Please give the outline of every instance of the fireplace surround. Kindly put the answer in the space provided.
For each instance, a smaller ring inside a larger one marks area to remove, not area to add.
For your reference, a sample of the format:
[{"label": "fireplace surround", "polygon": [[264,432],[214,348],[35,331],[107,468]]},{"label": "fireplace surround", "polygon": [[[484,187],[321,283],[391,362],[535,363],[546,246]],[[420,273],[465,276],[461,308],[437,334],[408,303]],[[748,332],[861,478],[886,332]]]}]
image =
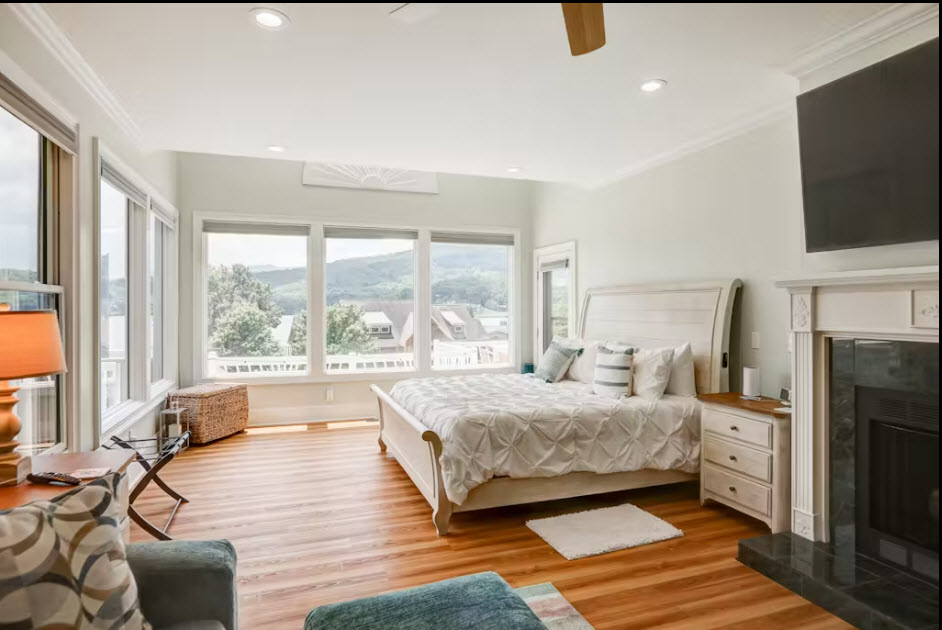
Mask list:
[{"label": "fireplace surround", "polygon": [[792,357],[792,532],[740,541],[739,560],[860,628],[938,628],[938,429],[939,266],[866,271],[825,273],[777,282],[789,293]]},{"label": "fireplace surround", "polygon": [[920,342],[836,338],[829,341],[829,541],[923,578],[938,582],[939,401],[938,396],[939,360],[938,345]]}]

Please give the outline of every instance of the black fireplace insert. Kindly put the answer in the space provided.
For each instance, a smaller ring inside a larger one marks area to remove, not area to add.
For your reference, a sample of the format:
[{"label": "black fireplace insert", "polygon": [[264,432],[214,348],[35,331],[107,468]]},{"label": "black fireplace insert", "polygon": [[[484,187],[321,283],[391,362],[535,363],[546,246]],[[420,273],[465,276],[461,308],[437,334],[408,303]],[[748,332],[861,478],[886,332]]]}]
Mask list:
[{"label": "black fireplace insert", "polygon": [[883,388],[857,386],[855,394],[856,423],[856,545],[859,552],[881,561],[890,563],[921,577],[938,581],[939,521],[939,395]]}]

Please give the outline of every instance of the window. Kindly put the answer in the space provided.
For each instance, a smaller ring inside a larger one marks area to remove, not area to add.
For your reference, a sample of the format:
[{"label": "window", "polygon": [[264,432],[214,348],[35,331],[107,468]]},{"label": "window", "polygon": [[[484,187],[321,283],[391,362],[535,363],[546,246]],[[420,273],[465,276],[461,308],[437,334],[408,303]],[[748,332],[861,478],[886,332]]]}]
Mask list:
[{"label": "window", "polygon": [[129,399],[130,365],[128,360],[129,340],[128,294],[129,290],[128,252],[129,219],[131,211],[131,203],[126,195],[103,178],[100,183],[100,211],[99,320],[100,368],[100,406],[103,413]]},{"label": "window", "polygon": [[256,219],[234,220],[222,214],[198,217],[202,263],[196,270],[194,315],[202,331],[201,348],[194,367],[201,378],[225,380],[294,377],[325,379],[365,373],[429,373],[434,370],[509,368],[516,361],[514,319],[515,236],[511,234],[449,233],[420,229],[324,225],[313,222],[264,222]]},{"label": "window", "polygon": [[161,404],[164,396],[175,385],[176,303],[176,283],[168,282],[174,269],[176,211],[157,203],[154,195],[96,141],[99,172],[97,203],[98,235],[98,341],[100,434],[113,430]]},{"label": "window", "polygon": [[536,327],[537,347],[541,353],[547,349],[554,337],[570,337],[575,335],[575,297],[574,282],[575,246],[574,241],[534,250],[534,265],[537,271],[536,290]]},{"label": "window", "polygon": [[[62,287],[57,284],[57,270],[55,266],[56,235],[54,186],[51,167],[58,158],[57,145],[0,106],[0,235],[0,301],[15,311],[34,310],[50,310],[61,312]],[[15,439],[20,443],[16,450],[25,454],[38,454],[64,442],[62,375],[11,381],[11,385],[21,388],[17,393],[19,400],[14,411],[22,422],[22,429]]]},{"label": "window", "polygon": [[324,231],[325,241],[325,368],[326,372],[397,371],[415,369],[415,245],[418,233],[409,231],[326,227]]},{"label": "window", "polygon": [[513,236],[502,235],[433,233],[431,237],[430,255],[431,305],[431,364],[433,369],[464,369],[510,365],[513,359],[511,349],[511,275],[514,246]]},{"label": "window", "polygon": [[0,242],[0,280],[32,282],[39,282],[42,264],[41,237],[43,215],[40,199],[43,178],[41,154],[42,148],[42,137],[30,127],[0,107],[0,223],[3,227],[3,236]]},{"label": "window", "polygon": [[308,254],[309,226],[206,221],[203,226],[206,267],[205,374],[210,377],[303,375],[308,373]]}]

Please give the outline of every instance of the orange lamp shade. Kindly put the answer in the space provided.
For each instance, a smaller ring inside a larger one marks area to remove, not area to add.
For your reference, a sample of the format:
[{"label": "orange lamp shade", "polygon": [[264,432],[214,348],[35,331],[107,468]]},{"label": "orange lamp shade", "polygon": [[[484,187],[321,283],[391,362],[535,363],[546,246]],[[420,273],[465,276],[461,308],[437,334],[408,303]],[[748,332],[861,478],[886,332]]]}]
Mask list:
[{"label": "orange lamp shade", "polygon": [[0,305],[0,381],[34,377],[65,372],[67,368],[64,357],[57,314],[52,311],[30,311],[14,312],[4,309],[5,305]]}]

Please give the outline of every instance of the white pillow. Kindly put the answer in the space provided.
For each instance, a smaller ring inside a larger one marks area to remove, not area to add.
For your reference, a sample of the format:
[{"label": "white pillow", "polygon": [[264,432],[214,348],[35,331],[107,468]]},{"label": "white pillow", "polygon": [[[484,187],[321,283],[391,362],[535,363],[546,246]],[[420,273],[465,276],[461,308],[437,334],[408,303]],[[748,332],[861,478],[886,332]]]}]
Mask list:
[{"label": "white pillow", "polygon": [[632,382],[633,358],[634,348],[607,343],[599,346],[596,355],[596,364],[594,370],[593,392],[598,395],[617,399],[631,394]]},{"label": "white pillow", "polygon": [[671,373],[665,393],[690,397],[697,396],[695,376],[694,363],[691,345],[689,342],[674,348],[672,360]]},{"label": "white pillow", "polygon": [[674,352],[674,348],[660,348],[656,349],[638,349],[634,356],[634,382],[633,393],[644,398],[656,400],[662,397],[670,380],[672,360]]},{"label": "white pillow", "polygon": [[589,342],[583,349],[582,353],[574,357],[566,377],[571,380],[577,381],[588,384],[592,384],[594,380],[596,361],[600,346],[600,342]]}]

